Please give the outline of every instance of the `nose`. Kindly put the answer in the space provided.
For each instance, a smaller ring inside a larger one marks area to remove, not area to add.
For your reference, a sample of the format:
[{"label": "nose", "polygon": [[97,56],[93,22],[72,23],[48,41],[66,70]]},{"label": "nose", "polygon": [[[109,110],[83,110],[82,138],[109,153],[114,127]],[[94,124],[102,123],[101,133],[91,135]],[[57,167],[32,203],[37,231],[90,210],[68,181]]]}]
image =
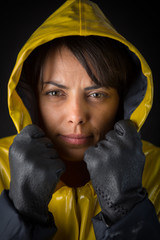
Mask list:
[{"label": "nose", "polygon": [[87,105],[83,99],[74,99],[74,100],[72,99],[70,103],[68,114],[67,120],[68,118],[68,123],[75,125],[75,126],[84,124],[85,123],[86,123],[89,118],[89,113]]}]

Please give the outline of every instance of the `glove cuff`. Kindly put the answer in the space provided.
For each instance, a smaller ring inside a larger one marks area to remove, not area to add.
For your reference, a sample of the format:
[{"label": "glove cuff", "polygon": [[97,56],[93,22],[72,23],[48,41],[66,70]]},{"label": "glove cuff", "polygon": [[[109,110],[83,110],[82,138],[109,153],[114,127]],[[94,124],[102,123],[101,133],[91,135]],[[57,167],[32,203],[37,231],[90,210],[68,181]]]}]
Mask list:
[{"label": "glove cuff", "polygon": [[141,189],[141,190],[139,189],[134,192],[130,192],[130,193],[124,195],[119,202],[115,203],[117,204],[111,202],[109,197],[106,199],[102,201],[102,199],[100,199],[100,204],[102,209],[102,213],[104,218],[108,224],[109,225],[113,225],[111,224],[115,223],[123,217],[128,214],[129,211],[133,208],[139,203],[143,201],[147,195],[146,189],[142,188]]},{"label": "glove cuff", "polygon": [[26,219],[26,220],[35,224],[36,223],[40,224],[44,226],[51,226],[55,225],[54,220],[54,218],[51,212],[48,211],[48,207],[47,207],[44,209],[41,208],[39,212],[38,210],[40,209],[36,209],[34,206],[33,208],[24,202],[22,204],[22,201],[20,206],[19,207],[18,203],[13,201],[12,195],[12,191],[9,190],[8,192],[8,196],[9,198],[12,202],[14,206],[18,213]]}]

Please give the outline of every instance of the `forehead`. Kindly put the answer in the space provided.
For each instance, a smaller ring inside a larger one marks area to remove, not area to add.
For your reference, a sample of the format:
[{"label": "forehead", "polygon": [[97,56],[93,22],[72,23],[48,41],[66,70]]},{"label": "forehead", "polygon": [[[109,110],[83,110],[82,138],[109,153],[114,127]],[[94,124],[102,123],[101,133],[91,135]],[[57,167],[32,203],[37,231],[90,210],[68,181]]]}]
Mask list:
[{"label": "forehead", "polygon": [[73,54],[67,47],[63,46],[63,47],[50,51],[44,63],[43,70],[43,77],[44,81],[55,80],[61,83],[66,82],[69,84],[69,82],[73,83],[80,81],[85,81],[87,85],[88,84],[93,84],[93,82],[84,68],[78,60]]},{"label": "forehead", "polygon": [[58,70],[71,71],[85,71],[85,70],[78,60],[68,48],[64,46],[63,46],[60,48],[51,50],[48,55],[45,61],[44,66],[44,71],[46,67],[47,69],[52,68],[52,70],[56,71],[58,68]]}]

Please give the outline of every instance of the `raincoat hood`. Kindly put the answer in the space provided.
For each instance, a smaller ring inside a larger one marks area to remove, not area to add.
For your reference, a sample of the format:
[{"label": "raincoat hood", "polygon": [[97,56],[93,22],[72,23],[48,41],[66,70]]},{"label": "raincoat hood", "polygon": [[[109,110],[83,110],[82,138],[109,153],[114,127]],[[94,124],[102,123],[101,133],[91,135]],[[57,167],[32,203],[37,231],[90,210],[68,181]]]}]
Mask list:
[{"label": "raincoat hood", "polygon": [[23,99],[21,99],[17,92],[16,88],[19,82],[24,62],[35,48],[56,38],[68,36],[88,36],[92,35],[96,36],[107,37],[118,41],[127,46],[132,53],[133,57],[137,57],[141,64],[141,73],[138,79],[136,79],[134,86],[129,91],[124,104],[124,118],[129,118],[135,122],[139,131],[142,126],[152,106],[153,92],[152,74],[148,64],[140,53],[135,47],[116,31],[109,21],[104,15],[97,5],[91,1],[87,0],[67,0],[64,4],[47,19],[32,35],[21,50],[19,54],[8,84],[8,102],[9,112],[17,130],[19,132],[27,125],[32,123],[32,119],[28,110],[25,106]]},{"label": "raincoat hood", "polygon": [[[128,92],[124,101],[124,120],[129,118],[136,123],[138,130],[141,128],[152,106],[153,92],[152,74],[147,62],[136,48],[122,36],[117,32],[96,4],[88,0],[67,0],[64,4],[47,19],[32,35],[21,50],[19,54],[8,84],[8,102],[9,112],[17,130],[19,132],[26,126],[32,123],[33,120],[30,107],[33,103],[32,99],[27,96],[30,101],[27,108],[25,96],[20,94],[18,90],[19,81],[22,77],[21,73],[23,68],[23,64],[30,54],[38,47],[54,39],[67,36],[98,36],[110,38],[118,41],[126,46],[134,58],[139,60],[141,67],[138,77],[134,82]],[[52,199],[49,205],[49,209],[53,214],[58,231],[53,239],[57,240],[61,239],[82,240],[90,240],[95,238],[92,221],[92,217],[98,214],[101,210],[99,203],[91,182],[88,182],[86,185],[76,189],[65,186],[61,187],[53,194]],[[147,189],[149,198],[152,200],[160,219],[160,193],[159,189],[160,149],[146,142],[143,142],[143,150],[146,156],[146,161],[143,176],[143,186]],[[15,135],[7,138],[0,140],[0,192],[4,189],[8,189],[10,182],[10,170],[8,156],[9,148],[12,143]]]}]

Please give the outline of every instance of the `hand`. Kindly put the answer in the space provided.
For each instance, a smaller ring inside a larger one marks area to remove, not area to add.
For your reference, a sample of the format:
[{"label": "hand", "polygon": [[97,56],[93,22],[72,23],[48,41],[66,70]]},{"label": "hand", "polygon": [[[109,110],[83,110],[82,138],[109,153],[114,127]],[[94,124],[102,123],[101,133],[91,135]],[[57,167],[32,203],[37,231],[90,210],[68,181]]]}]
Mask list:
[{"label": "hand", "polygon": [[9,152],[9,156],[11,176],[11,180],[9,194],[10,199],[13,201],[15,207],[19,212],[32,220],[33,219],[42,223],[46,223],[50,220],[50,215],[48,211],[48,205],[51,199],[52,195],[61,175],[65,169],[64,163],[60,160],[55,150],[54,150],[52,142],[47,138],[42,130],[38,126],[34,125],[29,125],[22,130],[15,138],[10,148]]},{"label": "hand", "polygon": [[97,194],[102,210],[102,212],[106,219],[110,224],[114,223],[124,216],[129,211],[133,208],[135,204],[143,200],[146,194],[142,186],[142,175],[145,161],[145,157],[142,151],[142,145],[140,137],[136,130],[134,123],[129,120],[122,120],[115,124],[114,129],[106,134],[105,139],[99,142],[96,147],[91,147],[87,150],[85,154],[84,161],[86,162],[87,166],[93,186]]}]

